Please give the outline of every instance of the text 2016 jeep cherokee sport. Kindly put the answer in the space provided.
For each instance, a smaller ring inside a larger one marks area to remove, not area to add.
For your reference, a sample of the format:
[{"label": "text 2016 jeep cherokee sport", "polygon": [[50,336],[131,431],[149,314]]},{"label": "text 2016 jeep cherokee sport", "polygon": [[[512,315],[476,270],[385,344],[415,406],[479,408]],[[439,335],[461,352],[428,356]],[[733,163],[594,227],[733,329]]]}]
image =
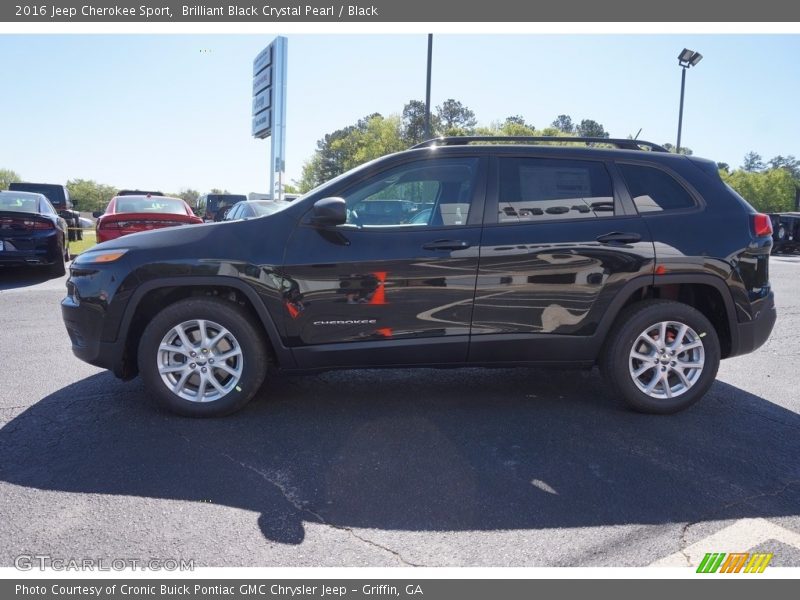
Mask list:
[{"label": "text 2016 jeep cherokee sport", "polygon": [[599,365],[614,392],[636,410],[665,414],[688,407],[705,393],[714,380],[720,359],[753,351],[769,337],[776,315],[768,274],[772,224],[721,181],[714,162],[669,153],[647,141],[579,139],[592,146],[555,146],[540,138],[446,138],[373,161],[327,183],[271,215],[255,219],[148,232],[101,244],[80,256],[72,266],[62,310],[75,355],[127,379],[139,373],[163,406],[190,416],[224,415],[240,408],[261,388],[269,363],[285,371],[398,366],[450,367],[459,366]]}]

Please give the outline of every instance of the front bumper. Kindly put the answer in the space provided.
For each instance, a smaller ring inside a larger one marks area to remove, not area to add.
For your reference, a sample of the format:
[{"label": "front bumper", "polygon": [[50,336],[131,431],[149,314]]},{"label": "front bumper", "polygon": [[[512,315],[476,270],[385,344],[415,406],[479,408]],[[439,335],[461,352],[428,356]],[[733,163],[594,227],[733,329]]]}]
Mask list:
[{"label": "front bumper", "polygon": [[125,347],[120,341],[108,342],[101,341],[103,322],[102,316],[94,306],[78,303],[72,297],[68,296],[61,301],[62,318],[71,341],[73,354],[78,358],[88,363],[101,368],[111,370],[117,377],[126,378],[126,372],[123,359]]}]

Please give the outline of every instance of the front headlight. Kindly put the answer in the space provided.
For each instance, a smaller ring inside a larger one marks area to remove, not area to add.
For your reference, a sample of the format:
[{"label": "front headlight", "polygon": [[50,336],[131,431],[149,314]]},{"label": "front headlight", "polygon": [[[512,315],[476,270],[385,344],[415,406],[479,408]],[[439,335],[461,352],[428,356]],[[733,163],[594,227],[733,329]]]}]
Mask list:
[{"label": "front headlight", "polygon": [[81,253],[75,260],[73,264],[78,265],[88,265],[105,264],[117,261],[119,259],[127,252],[127,249],[117,249],[113,250],[107,250],[91,251],[91,250]]}]

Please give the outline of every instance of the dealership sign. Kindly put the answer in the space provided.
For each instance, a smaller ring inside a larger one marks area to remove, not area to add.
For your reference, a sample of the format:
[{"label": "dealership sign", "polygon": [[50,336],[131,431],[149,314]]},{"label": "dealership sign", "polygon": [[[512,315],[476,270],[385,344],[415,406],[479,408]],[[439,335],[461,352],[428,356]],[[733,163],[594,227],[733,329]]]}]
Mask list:
[{"label": "dealership sign", "polygon": [[285,170],[286,75],[287,63],[287,38],[278,35],[268,46],[258,53],[253,62],[252,99],[251,105],[252,133],[253,137],[260,139],[270,138],[271,144],[270,192],[273,198],[282,198],[283,190],[283,177]]}]

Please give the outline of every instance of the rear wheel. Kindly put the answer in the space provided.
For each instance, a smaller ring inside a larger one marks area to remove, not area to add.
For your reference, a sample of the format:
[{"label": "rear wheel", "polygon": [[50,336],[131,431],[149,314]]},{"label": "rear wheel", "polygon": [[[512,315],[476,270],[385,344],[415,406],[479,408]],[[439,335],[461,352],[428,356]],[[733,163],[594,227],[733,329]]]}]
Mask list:
[{"label": "rear wheel", "polygon": [[64,238],[63,245],[53,263],[49,267],[50,274],[56,277],[60,277],[66,275],[66,263],[68,260],[69,253],[67,240]]},{"label": "rear wheel", "polygon": [[632,408],[641,412],[661,414],[674,413],[695,403],[706,393],[716,377],[720,359],[720,348],[717,334],[713,326],[704,315],[692,307],[678,302],[662,300],[651,300],[636,304],[623,312],[618,318],[606,344],[600,366],[611,389]]},{"label": "rear wheel", "polygon": [[139,370],[146,385],[154,394],[160,405],[171,411],[185,416],[202,417],[223,416],[239,410],[255,395],[264,380],[268,361],[265,342],[259,325],[240,307],[232,302],[213,298],[191,298],[168,306],[155,316],[144,330],[138,352]]}]

